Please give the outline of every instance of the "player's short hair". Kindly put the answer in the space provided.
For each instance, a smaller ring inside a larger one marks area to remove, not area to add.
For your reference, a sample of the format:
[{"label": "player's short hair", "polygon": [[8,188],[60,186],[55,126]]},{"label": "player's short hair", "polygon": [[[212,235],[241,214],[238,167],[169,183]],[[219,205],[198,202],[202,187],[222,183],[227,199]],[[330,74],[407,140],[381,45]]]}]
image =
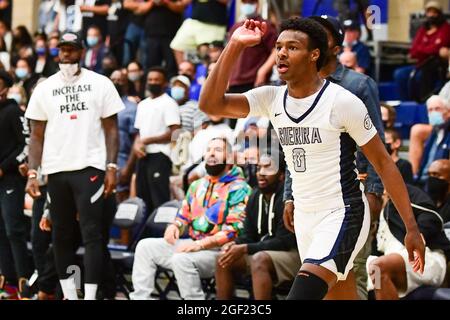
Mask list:
[{"label": "player's short hair", "polygon": [[317,22],[309,18],[303,18],[293,17],[283,21],[280,28],[280,33],[284,31],[289,30],[299,31],[307,34],[309,39],[308,44],[308,50],[320,49],[320,56],[316,62],[317,70],[320,70],[323,66],[325,61],[326,55],[328,48],[328,41],[327,34],[323,27]]}]

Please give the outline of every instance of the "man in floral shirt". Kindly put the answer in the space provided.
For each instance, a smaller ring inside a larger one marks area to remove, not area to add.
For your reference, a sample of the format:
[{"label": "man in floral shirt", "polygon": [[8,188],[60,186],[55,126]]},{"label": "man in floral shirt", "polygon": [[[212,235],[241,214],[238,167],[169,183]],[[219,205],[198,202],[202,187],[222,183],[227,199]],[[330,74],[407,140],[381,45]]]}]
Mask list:
[{"label": "man in floral shirt", "polygon": [[[231,147],[225,138],[214,138],[209,142],[205,157],[205,168],[208,175],[192,183],[181,208],[174,222],[167,227],[164,238],[151,238],[142,240],[138,243],[135,254],[132,277],[134,292],[130,294],[131,299],[150,299],[155,283],[155,273],[158,265],[173,270],[182,299],[206,299],[201,284],[201,278],[214,277],[216,261],[221,246],[226,243],[235,239],[243,227],[246,203],[251,192],[251,188],[246,182],[241,169],[232,165],[232,156]],[[189,237],[185,239],[178,239],[187,227],[189,232]]]}]

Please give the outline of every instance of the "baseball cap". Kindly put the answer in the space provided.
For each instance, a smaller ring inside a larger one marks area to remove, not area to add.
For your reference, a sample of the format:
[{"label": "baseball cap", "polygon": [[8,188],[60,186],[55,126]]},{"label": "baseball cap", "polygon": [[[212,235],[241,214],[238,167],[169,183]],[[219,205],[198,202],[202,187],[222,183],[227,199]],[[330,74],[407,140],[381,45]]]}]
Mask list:
[{"label": "baseball cap", "polygon": [[59,47],[63,45],[70,45],[78,48],[81,49],[83,48],[82,39],[80,35],[80,34],[73,32],[67,31],[63,33],[59,39],[58,47]]},{"label": "baseball cap", "polygon": [[348,19],[350,20],[346,20],[343,22],[343,26],[345,30],[360,30],[360,26],[358,22],[359,21]]},{"label": "baseball cap", "polygon": [[324,27],[331,32],[334,38],[337,45],[342,46],[343,40],[344,40],[345,30],[344,30],[342,25],[337,18],[327,15],[322,15],[320,16],[314,16],[310,17],[310,18],[319,23]]},{"label": "baseball cap", "polygon": [[177,75],[179,76],[172,77],[170,81],[170,84],[173,85],[174,83],[174,82],[178,81],[182,83],[187,87],[190,87],[191,85],[191,83],[188,77],[183,75]]},{"label": "baseball cap", "polygon": [[437,1],[430,1],[425,4],[425,10],[427,10],[431,8],[433,8],[437,10],[442,12],[442,5]]},{"label": "baseball cap", "polygon": [[2,79],[5,83],[5,84],[8,88],[12,86],[13,84],[13,80],[11,76],[6,71],[2,70],[0,70],[0,79]]}]

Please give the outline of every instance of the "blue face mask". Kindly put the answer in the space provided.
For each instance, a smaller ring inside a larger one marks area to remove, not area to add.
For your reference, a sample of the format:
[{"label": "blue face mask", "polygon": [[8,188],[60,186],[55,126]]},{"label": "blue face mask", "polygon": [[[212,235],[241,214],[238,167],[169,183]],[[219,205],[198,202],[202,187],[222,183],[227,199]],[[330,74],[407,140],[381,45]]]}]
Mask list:
[{"label": "blue face mask", "polygon": [[50,56],[54,57],[58,56],[59,52],[59,48],[55,47],[56,48],[51,48],[49,51]]},{"label": "blue face mask", "polygon": [[441,112],[435,111],[433,111],[428,114],[429,120],[429,124],[433,126],[438,126],[443,124],[444,122],[443,116]]},{"label": "blue face mask", "polygon": [[181,87],[176,86],[171,88],[171,94],[172,98],[178,101],[183,100],[185,96],[185,89]]},{"label": "blue face mask", "polygon": [[40,47],[36,48],[36,54],[39,56],[44,56],[46,52],[46,48],[44,47]]},{"label": "blue face mask", "polygon": [[20,79],[24,79],[28,74],[28,70],[24,68],[17,68],[15,71],[16,76]]},{"label": "blue face mask", "polygon": [[22,98],[20,94],[16,93],[12,93],[8,94],[8,96],[9,99],[14,99],[17,103],[18,104],[20,105],[22,100]]},{"label": "blue face mask", "polygon": [[241,6],[241,12],[247,17],[249,17],[255,15],[256,11],[256,4],[247,3],[243,3]]},{"label": "blue face mask", "polygon": [[98,37],[92,37],[88,36],[86,40],[87,44],[89,47],[93,47],[97,45],[99,41]]}]

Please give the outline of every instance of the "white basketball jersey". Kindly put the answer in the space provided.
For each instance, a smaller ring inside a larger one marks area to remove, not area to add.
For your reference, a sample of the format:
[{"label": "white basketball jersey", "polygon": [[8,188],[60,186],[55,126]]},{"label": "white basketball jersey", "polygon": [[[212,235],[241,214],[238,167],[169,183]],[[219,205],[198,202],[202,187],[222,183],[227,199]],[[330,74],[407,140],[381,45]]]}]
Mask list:
[{"label": "white basketball jersey", "polygon": [[301,99],[296,99],[289,96],[287,86],[266,86],[254,89],[244,94],[250,103],[250,116],[265,116],[269,118],[277,134],[284,151],[286,162],[292,177],[292,185],[295,207],[304,212],[310,212],[341,208],[353,200],[362,199],[362,186],[357,179],[357,172],[355,158],[357,144],[361,146],[365,144],[377,134],[376,130],[373,125],[363,102],[350,92],[338,85],[325,80],[321,89],[312,96]]}]

